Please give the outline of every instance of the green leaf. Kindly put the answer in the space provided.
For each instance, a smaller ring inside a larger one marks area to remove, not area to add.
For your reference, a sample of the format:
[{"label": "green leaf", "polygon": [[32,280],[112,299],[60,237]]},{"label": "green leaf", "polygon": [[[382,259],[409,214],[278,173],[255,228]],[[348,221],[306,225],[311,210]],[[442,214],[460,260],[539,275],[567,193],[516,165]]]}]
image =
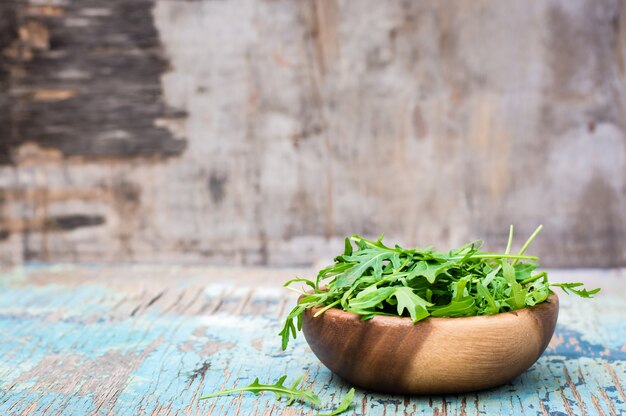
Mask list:
[{"label": "green leaf", "polygon": [[[288,315],[283,326],[279,334],[281,337],[281,346],[284,351],[288,344],[290,337],[296,338],[296,333],[301,329],[302,321],[302,314],[306,309],[323,304],[326,299],[329,295],[328,293],[315,293],[304,297],[300,300],[299,304],[294,307]],[[293,321],[297,318],[297,328]]]},{"label": "green leaf", "polygon": [[424,261],[419,261],[410,273],[406,276],[407,282],[418,277],[425,277],[430,284],[433,284],[439,275],[446,272],[449,269],[454,266],[455,263],[451,262],[439,263],[431,263]]},{"label": "green leaf", "polygon": [[460,300],[452,300],[448,305],[431,310],[431,316],[436,317],[457,317],[474,315],[476,310],[475,304],[475,300],[470,297]]},{"label": "green leaf", "polygon": [[507,300],[507,302],[512,309],[515,310],[523,308],[525,305],[525,291],[521,285],[517,282],[516,277],[516,273],[514,267],[505,260],[502,260],[501,263],[502,268],[504,277],[508,282],[511,289],[510,296]]},{"label": "green leaf", "polygon": [[575,289],[575,288],[583,286],[584,283],[576,282],[574,283],[551,283],[550,286],[560,287],[566,294],[573,293],[581,297],[586,298],[592,298],[594,294],[598,293],[600,290],[600,288],[596,288],[588,291],[584,288],[581,290]]},{"label": "green leaf", "polygon": [[500,271],[501,267],[500,265],[489,272],[484,279],[482,283],[485,287],[489,286],[489,285],[493,280],[496,276],[499,271]]},{"label": "green leaf", "polygon": [[328,413],[321,413],[315,416],[336,416],[347,411],[353,403],[353,399],[355,394],[355,389],[351,388],[341,401],[338,407],[334,410]]},{"label": "green leaf", "polygon": [[354,312],[359,311],[366,311],[370,309],[374,308],[378,306],[392,295],[395,289],[392,287],[384,287],[382,288],[378,288],[362,296],[352,299],[349,303],[349,310]]},{"label": "green leaf", "polygon": [[493,297],[487,288],[481,283],[477,283],[477,291],[478,295],[482,297],[485,302],[484,314],[488,315],[497,314],[499,311],[499,307],[497,306]]},{"label": "green leaf", "polygon": [[525,301],[526,306],[532,307],[539,303],[544,302],[547,298],[550,292],[549,288],[549,284],[546,282],[534,282],[530,288],[529,286]]},{"label": "green leaf", "polygon": [[349,256],[352,254],[353,250],[350,238],[346,237],[344,241],[344,251],[343,256]]},{"label": "green leaf", "polygon": [[531,274],[539,265],[532,263],[519,263],[514,266],[516,281],[522,281],[530,278]]},{"label": "green leaf", "polygon": [[327,267],[323,269],[318,273],[316,281],[316,285],[318,288],[321,281],[327,279],[340,275],[351,269],[354,265],[354,263],[344,262],[343,259],[336,259],[337,263]]},{"label": "green leaf", "polygon": [[417,322],[429,316],[428,307],[433,305],[415,294],[410,287],[396,287],[393,291],[392,296],[396,298],[397,302],[397,311],[399,316],[403,315],[405,309],[407,310],[413,322]]},{"label": "green leaf", "polygon": [[249,392],[258,395],[262,392],[268,391],[274,393],[278,401],[283,395],[289,399],[288,404],[290,404],[297,400],[319,406],[322,402],[317,395],[311,390],[301,389],[297,388],[297,385],[302,378],[301,376],[291,387],[284,386],[284,382],[288,376],[284,375],[274,384],[260,384],[258,377],[249,385],[242,387],[223,390],[206,395],[199,398],[201,400],[207,399],[219,396],[226,395],[238,392]]},{"label": "green leaf", "polygon": [[367,248],[356,252],[349,256],[344,256],[345,260],[356,264],[348,271],[338,277],[335,283],[338,288],[350,286],[365,273],[371,270],[372,275],[379,281],[382,277],[382,271],[384,263],[384,260],[391,260],[392,257],[397,257],[397,253],[386,251],[382,251],[371,248]]},{"label": "green leaf", "polygon": [[287,287],[288,286],[294,283],[303,283],[312,288],[315,289],[316,287],[314,282],[310,280],[303,278],[296,277],[284,283],[283,286]]}]

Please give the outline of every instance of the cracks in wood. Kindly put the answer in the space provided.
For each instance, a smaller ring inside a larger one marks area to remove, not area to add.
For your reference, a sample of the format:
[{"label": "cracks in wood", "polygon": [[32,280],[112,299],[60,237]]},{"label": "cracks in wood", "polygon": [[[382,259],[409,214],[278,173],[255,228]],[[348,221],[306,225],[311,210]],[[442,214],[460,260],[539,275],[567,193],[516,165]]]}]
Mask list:
[{"label": "cracks in wood", "polygon": [[587,416],[587,410],[585,405],[581,398],[581,397],[576,387],[575,383],[573,383],[569,373],[564,366],[563,371],[566,382],[566,386],[570,389],[575,398],[581,413],[580,412],[580,416]]},{"label": "cracks in wood", "polygon": [[618,392],[624,404],[625,402],[626,405],[626,396],[623,389],[622,384],[614,369],[611,365],[611,364],[607,362],[608,363],[604,363],[604,365],[612,380],[614,384],[614,385]]},{"label": "cracks in wood", "polygon": [[623,78],[626,74],[624,54],[626,53],[626,3],[620,0],[617,13],[613,20],[613,26],[616,39],[615,44],[615,53],[617,68],[620,76]]},{"label": "cracks in wood", "polygon": [[599,387],[598,388],[598,392],[600,396],[604,399],[609,409],[609,414],[612,416],[617,416],[615,405],[611,399],[608,396],[605,390]]},{"label": "cracks in wood", "polygon": [[[265,203],[261,177],[261,163],[264,150],[259,140],[257,132],[258,128],[259,102],[259,86],[261,81],[257,72],[254,67],[255,61],[252,55],[253,51],[248,50],[245,55],[246,61],[246,80],[248,89],[247,93],[248,97],[245,110],[245,138],[249,147],[249,151],[256,156],[250,159],[244,171],[250,184],[253,193],[251,194],[252,216],[257,228],[256,236],[258,243],[258,258],[257,262],[262,265],[268,265],[268,239],[266,226],[263,220]],[[247,264],[246,251],[242,252],[243,264]]]},{"label": "cracks in wood", "polygon": [[145,309],[147,309],[151,306],[162,297],[165,292],[166,291],[161,291],[160,293],[155,296],[146,304]]},{"label": "cracks in wood", "polygon": [[198,368],[194,369],[192,372],[188,377],[188,379],[189,385],[193,384],[197,378],[198,379],[203,380],[205,376],[206,372],[210,367],[210,361],[208,360],[204,360]]}]

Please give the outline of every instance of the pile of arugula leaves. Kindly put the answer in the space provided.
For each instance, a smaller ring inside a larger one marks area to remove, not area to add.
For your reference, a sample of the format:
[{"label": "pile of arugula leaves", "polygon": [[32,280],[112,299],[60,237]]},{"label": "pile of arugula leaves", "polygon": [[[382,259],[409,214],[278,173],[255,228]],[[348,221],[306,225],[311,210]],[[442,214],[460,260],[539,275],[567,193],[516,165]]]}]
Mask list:
[{"label": "pile of arugula leaves", "polygon": [[433,247],[405,249],[397,245],[389,247],[382,243],[383,235],[376,241],[371,241],[356,235],[345,239],[344,253],[334,258],[335,263],[321,270],[314,281],[297,277],[285,283],[287,287],[295,283],[303,283],[311,288],[307,291],[291,289],[303,295],[299,302],[290,312],[280,333],[283,351],[287,346],[291,336],[295,338],[302,325],[302,315],[306,309],[321,307],[314,316],[318,316],[331,308],[338,308],[361,315],[364,320],[379,315],[410,317],[415,323],[428,317],[453,317],[489,315],[530,307],[547,300],[552,291],[549,287],[560,286],[565,293],[572,293],[588,299],[598,292],[599,288],[588,291],[581,287],[582,283],[549,283],[546,271],[533,274],[538,265],[538,257],[525,255],[526,250],[541,230],[542,226],[538,227],[523,245],[517,254],[510,253],[513,236],[513,226],[511,226],[507,246],[504,253],[481,252],[482,241],[476,241],[446,252],[436,251]]}]

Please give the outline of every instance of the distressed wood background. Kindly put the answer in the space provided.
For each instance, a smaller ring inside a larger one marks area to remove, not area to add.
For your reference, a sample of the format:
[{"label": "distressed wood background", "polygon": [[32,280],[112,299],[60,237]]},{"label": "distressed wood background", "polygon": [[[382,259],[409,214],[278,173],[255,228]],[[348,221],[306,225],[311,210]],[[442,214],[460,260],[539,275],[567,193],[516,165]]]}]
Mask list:
[{"label": "distressed wood background", "polygon": [[614,0],[486,1],[470,2],[436,1],[243,0],[213,1],[153,0],[3,0],[0,4],[0,263],[7,264],[34,261],[161,262],[165,261],[246,264],[306,263],[337,251],[341,237],[355,232],[374,236],[384,231],[389,238],[413,245],[435,243],[444,247],[482,236],[494,247],[504,246],[509,223],[526,235],[540,222],[547,227],[534,248],[550,266],[622,266],[626,264],[625,109],[626,2]]}]

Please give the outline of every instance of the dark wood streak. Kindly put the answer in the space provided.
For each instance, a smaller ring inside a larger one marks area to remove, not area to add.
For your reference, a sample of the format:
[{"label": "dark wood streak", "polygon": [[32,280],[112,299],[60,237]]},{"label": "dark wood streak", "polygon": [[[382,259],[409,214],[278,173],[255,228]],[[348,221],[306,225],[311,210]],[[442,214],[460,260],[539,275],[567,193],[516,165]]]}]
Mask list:
[{"label": "dark wood streak", "polygon": [[67,231],[79,228],[96,226],[104,224],[106,220],[104,216],[98,215],[72,214],[74,215],[63,215],[47,218],[45,225],[45,229],[49,231]]},{"label": "dark wood streak", "polygon": [[[168,67],[151,14],[153,0],[124,0],[104,3],[97,0],[64,3],[54,14],[41,9],[30,9],[27,2],[2,2],[0,25],[0,86],[3,92],[0,96],[0,163],[12,163],[14,150],[26,142],[34,143],[41,147],[56,149],[64,155],[91,158],[154,156],[166,157],[178,155],[185,149],[185,142],[174,138],[168,130],[155,125],[156,119],[185,117],[184,113],[167,107],[162,99],[160,76]],[[98,13],[85,13],[97,9]]]}]

